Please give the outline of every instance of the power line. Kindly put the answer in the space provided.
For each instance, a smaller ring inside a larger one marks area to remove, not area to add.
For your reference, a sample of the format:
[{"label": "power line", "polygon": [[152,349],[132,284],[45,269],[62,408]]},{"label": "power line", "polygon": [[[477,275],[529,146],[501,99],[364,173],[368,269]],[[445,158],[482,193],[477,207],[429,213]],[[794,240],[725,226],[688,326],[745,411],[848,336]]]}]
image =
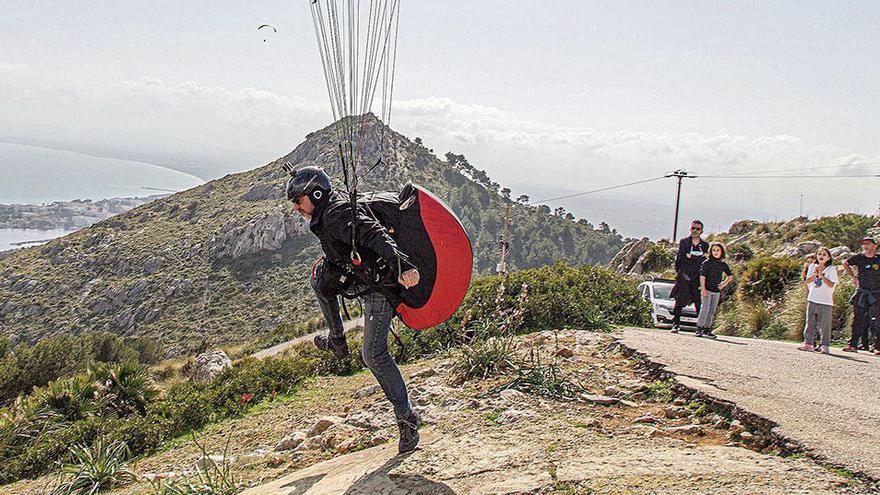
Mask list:
[{"label": "power line", "polygon": [[857,163],[853,163],[838,165],[809,167],[787,168],[781,169],[759,170],[754,170],[739,172],[733,172],[726,174],[730,176],[751,175],[785,172],[798,172],[814,170],[819,170],[840,168],[851,167],[878,166],[878,163],[874,162],[861,162]]},{"label": "power line", "polygon": [[868,174],[864,175],[844,175],[826,176],[804,175],[783,175],[773,176],[771,175],[765,176],[694,176],[694,178],[716,179],[819,179],[842,178],[876,178],[880,177],[880,174]]},{"label": "power line", "polygon": [[620,184],[605,187],[593,190],[556,197],[544,199],[537,201],[532,202],[534,203],[543,203],[551,201],[555,201],[565,199],[597,193],[617,189],[634,185],[656,181],[664,179],[670,176],[662,176],[646,179]]}]

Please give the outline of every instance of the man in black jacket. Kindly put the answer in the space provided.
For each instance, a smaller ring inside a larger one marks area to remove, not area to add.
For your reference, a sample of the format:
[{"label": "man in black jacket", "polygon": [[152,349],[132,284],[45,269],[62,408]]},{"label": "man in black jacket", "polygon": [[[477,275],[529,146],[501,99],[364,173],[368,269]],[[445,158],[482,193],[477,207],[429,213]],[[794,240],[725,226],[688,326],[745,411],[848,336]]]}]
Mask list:
[{"label": "man in black jacket", "polygon": [[670,295],[676,300],[673,311],[673,322],[672,333],[677,333],[680,328],[680,321],[683,308],[693,303],[698,314],[701,307],[700,282],[700,268],[709,251],[709,244],[700,238],[703,232],[703,223],[699,220],[694,220],[691,224],[689,236],[680,240],[677,254],[675,260],[676,280]]},{"label": "man in black jacket", "polygon": [[364,330],[362,357],[382,388],[387,398],[393,405],[400,433],[399,453],[415,450],[419,440],[418,428],[420,419],[412,407],[401,372],[389,351],[387,341],[394,310],[390,301],[401,288],[408,288],[419,284],[419,274],[406,255],[400,252],[387,230],[361,207],[354,208],[344,194],[333,191],[329,176],[320,168],[308,166],[298,169],[288,181],[286,191],[294,209],[309,221],[309,228],[320,240],[325,257],[316,264],[312,273],[312,285],[331,335],[315,337],[315,345],[320,349],[332,352],[340,359],[350,358],[339,309],[338,296],[342,294],[358,294],[364,302]]}]

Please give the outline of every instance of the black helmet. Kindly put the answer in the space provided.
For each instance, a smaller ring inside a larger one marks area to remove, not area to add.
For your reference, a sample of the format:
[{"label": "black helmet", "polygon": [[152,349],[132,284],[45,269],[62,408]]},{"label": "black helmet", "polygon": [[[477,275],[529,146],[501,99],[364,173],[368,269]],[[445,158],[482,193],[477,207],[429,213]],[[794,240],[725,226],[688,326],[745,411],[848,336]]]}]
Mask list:
[{"label": "black helmet", "polygon": [[294,172],[288,163],[285,167],[292,177],[287,181],[286,192],[288,200],[295,200],[304,195],[309,195],[313,203],[316,204],[326,198],[332,187],[330,178],[321,168],[314,166],[308,166],[300,168]]}]

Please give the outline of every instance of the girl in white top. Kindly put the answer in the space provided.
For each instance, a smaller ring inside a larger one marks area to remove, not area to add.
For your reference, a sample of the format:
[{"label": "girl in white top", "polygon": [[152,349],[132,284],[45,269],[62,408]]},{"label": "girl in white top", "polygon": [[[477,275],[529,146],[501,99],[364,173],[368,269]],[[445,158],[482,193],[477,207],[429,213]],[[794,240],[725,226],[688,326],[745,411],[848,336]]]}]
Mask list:
[{"label": "girl in white top", "polygon": [[833,264],[833,259],[828,249],[823,247],[816,252],[816,263],[810,265],[807,270],[805,282],[808,288],[806,319],[807,319],[804,332],[804,343],[797,349],[807,351],[815,350],[814,345],[817,329],[821,337],[821,345],[819,349],[824,353],[829,353],[834,290],[838,280],[836,268]]}]

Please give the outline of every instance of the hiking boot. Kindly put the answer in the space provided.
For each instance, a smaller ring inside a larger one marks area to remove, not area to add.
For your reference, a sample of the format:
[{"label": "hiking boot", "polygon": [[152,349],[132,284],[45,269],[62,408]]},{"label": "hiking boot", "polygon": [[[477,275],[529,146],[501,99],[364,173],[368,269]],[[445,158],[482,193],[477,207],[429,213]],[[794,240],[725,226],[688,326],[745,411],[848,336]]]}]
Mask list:
[{"label": "hiking boot", "polygon": [[322,335],[317,335],[314,339],[314,343],[317,348],[325,351],[332,352],[339,360],[348,360],[351,356],[349,348],[345,337],[337,337]]},{"label": "hiking boot", "polygon": [[400,436],[398,449],[401,454],[413,451],[419,443],[420,438],[418,430],[420,423],[420,418],[417,412],[413,411],[405,418],[397,420]]},{"label": "hiking boot", "polygon": [[854,347],[850,345],[848,345],[841,350],[844,352],[857,352],[857,349]]},{"label": "hiking boot", "polygon": [[708,338],[713,339],[717,339],[717,336],[712,333],[711,329],[705,329],[702,336]]},{"label": "hiking boot", "polygon": [[680,327],[678,325],[674,325],[671,329],[671,333],[677,333],[680,331]]}]

